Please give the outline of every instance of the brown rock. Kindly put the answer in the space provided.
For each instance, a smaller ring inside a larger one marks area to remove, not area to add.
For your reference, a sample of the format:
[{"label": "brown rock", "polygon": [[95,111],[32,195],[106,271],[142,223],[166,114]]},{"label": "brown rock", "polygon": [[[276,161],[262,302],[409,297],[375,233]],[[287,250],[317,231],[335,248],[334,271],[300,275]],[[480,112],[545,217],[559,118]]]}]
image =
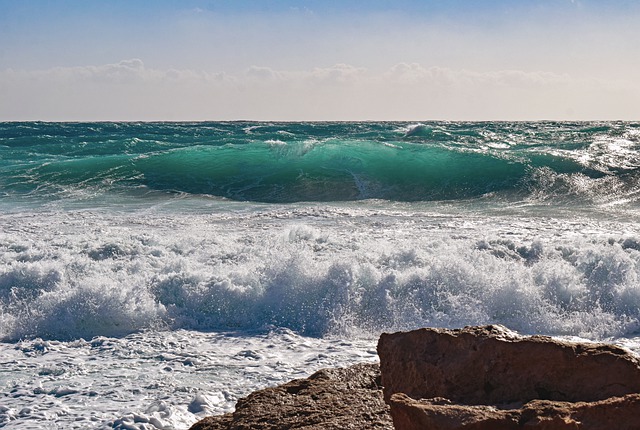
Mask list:
[{"label": "brown rock", "polygon": [[332,430],[355,429],[361,430],[374,429],[393,429],[388,406],[384,403],[379,383],[379,366],[374,364],[360,364],[344,369],[327,369],[316,372],[307,379],[295,380],[280,386],[257,391],[238,401],[235,412],[215,417],[208,417],[193,425],[190,430],[238,430],[259,429],[264,430],[287,429],[323,429]]},{"label": "brown rock", "polygon": [[560,402],[541,400],[534,400],[517,409],[501,409],[486,405],[471,406],[451,404],[442,399],[414,400],[400,392],[391,396],[390,401],[395,428],[400,430],[517,430],[525,428],[532,430],[640,430],[640,394],[632,394],[622,397],[616,397],[595,402]]},{"label": "brown rock", "polygon": [[493,407],[484,405],[472,406],[453,404],[446,399],[438,398],[427,400],[415,400],[402,393],[392,394],[390,401],[395,428],[405,430],[433,430],[468,429],[479,430],[487,428],[493,430],[511,430],[514,423],[517,424],[517,416]]},{"label": "brown rock", "polygon": [[617,396],[640,392],[640,361],[626,351],[613,345],[563,342],[542,336],[522,337],[501,326],[468,327],[457,330],[435,329],[422,329],[404,333],[382,334],[378,344],[385,399],[389,400],[394,393],[404,393],[414,399],[442,397],[465,405],[503,405],[514,403],[518,406],[535,399],[577,402],[591,402]]}]

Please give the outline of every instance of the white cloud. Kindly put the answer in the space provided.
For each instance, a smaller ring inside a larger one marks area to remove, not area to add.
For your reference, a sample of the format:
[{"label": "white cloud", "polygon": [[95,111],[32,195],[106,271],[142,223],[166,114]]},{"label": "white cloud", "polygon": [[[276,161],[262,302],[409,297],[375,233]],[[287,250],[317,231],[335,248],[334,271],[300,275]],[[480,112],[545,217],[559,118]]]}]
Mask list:
[{"label": "white cloud", "polygon": [[365,68],[360,68],[341,63],[327,68],[316,68],[311,72],[309,76],[316,80],[325,82],[346,83],[359,81],[363,79],[367,79],[366,72],[367,72]]},{"label": "white cloud", "polygon": [[276,70],[270,67],[258,66],[250,66],[243,75],[253,81],[259,81],[272,82],[277,81],[283,83],[298,83],[311,80],[317,83],[345,83],[356,82],[362,79],[366,79],[366,69],[341,63],[325,68],[315,68],[311,70]]},{"label": "white cloud", "polygon": [[145,70],[143,62],[138,59],[132,59],[130,60],[124,60],[116,64],[109,64],[97,66],[71,67],[58,67],[43,71],[27,72],[26,75],[38,80],[67,81],[91,81],[105,83],[109,82],[120,83],[129,83],[138,82],[145,79],[149,72]]},{"label": "white cloud", "polygon": [[234,74],[183,69],[158,69],[147,67],[140,59],[129,59],[118,63],[94,66],[58,68],[39,71],[6,70],[0,73],[0,120],[193,120],[216,119],[310,120],[359,119],[385,120],[451,119],[479,120],[498,119],[635,119],[640,111],[640,86],[636,81],[580,79],[567,74],[546,71],[504,70],[483,71],[424,66],[418,63],[399,63],[380,73],[344,63],[304,70],[280,70],[263,66],[251,66],[243,72]]},{"label": "white cloud", "polygon": [[268,67],[256,66],[250,66],[246,71],[244,75],[250,79],[260,80],[275,81],[285,79],[285,75],[281,72],[279,72],[273,69]]},{"label": "white cloud", "polygon": [[172,69],[163,70],[146,68],[142,60],[138,59],[128,59],[118,63],[95,66],[67,67],[60,67],[39,71],[24,71],[8,70],[1,74],[4,78],[11,79],[27,80],[35,82],[46,82],[58,84],[71,83],[94,83],[104,85],[114,85],[133,84],[142,85],[167,81],[182,82],[217,82],[232,79],[229,75],[222,72],[214,73],[184,69]]},{"label": "white cloud", "polygon": [[571,83],[571,77],[567,74],[559,74],[541,71],[529,72],[518,70],[504,70],[484,72],[465,70],[454,70],[449,68],[435,67],[426,68],[416,63],[399,63],[391,68],[384,76],[388,80],[398,83],[414,84],[421,83],[434,83],[445,86],[476,85],[491,85],[521,88],[535,86],[564,85]]}]

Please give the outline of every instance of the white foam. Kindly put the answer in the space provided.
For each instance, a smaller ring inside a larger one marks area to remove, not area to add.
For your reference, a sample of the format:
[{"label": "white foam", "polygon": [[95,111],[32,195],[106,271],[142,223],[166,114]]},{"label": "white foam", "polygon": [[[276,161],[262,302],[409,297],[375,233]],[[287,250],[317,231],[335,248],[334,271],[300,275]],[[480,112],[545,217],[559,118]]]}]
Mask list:
[{"label": "white foam", "polygon": [[0,343],[0,360],[3,364],[3,375],[11,375],[0,379],[0,425],[9,428],[54,428],[77,429],[100,428],[131,429],[184,429],[203,417],[230,411],[239,397],[257,389],[305,376],[320,368],[357,362],[375,360],[374,341],[351,341],[305,338],[286,330],[246,333],[207,333],[180,330],[169,332],[146,332],[119,338],[99,337],[92,341],[52,342],[37,340],[23,341],[13,345]]},{"label": "white foam", "polygon": [[270,140],[266,140],[265,143],[271,146],[275,146],[286,145],[286,142],[283,141],[278,139],[268,139]]},{"label": "white foam", "polygon": [[[636,249],[622,246],[622,235],[609,242],[609,231],[620,231],[626,224],[608,225],[588,219],[568,224],[564,221],[530,219],[434,216],[409,212],[355,208],[284,208],[245,213],[200,214],[150,213],[102,214],[83,212],[35,216],[5,215],[3,220],[8,232],[0,246],[0,301],[1,337],[6,340],[37,337],[68,339],[121,335],[150,328],[247,329],[276,325],[315,335],[401,329],[430,324],[458,325],[491,322],[508,323],[518,330],[592,337],[623,335],[633,328],[637,317],[632,311],[640,302],[634,289],[640,268]],[[602,234],[594,244],[594,235],[582,236],[576,232],[587,227]],[[602,322],[594,327],[594,315]]]},{"label": "white foam", "polygon": [[405,137],[413,136],[418,135],[423,135],[429,132],[430,128],[426,125],[422,123],[416,123],[418,124],[413,124],[408,126],[404,129],[402,130],[404,133]]}]

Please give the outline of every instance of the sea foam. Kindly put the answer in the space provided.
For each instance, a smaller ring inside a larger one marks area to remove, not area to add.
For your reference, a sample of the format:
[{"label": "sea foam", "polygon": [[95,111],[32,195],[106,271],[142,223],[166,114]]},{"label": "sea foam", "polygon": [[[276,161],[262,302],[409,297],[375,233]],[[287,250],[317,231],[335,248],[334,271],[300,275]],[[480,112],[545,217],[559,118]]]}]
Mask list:
[{"label": "sea foam", "polygon": [[[315,207],[237,214],[176,216],[169,213],[100,214],[88,212],[45,214],[30,220],[6,214],[2,220],[12,233],[4,235],[0,247],[0,313],[3,340],[39,338],[65,340],[103,336],[117,336],[147,329],[252,330],[271,326],[286,327],[307,335],[374,336],[381,331],[408,329],[424,325],[452,326],[498,322],[524,332],[599,338],[632,334],[638,327],[640,254],[637,237],[607,234],[607,228],[590,220],[576,221],[563,232],[543,219],[532,233],[532,225],[518,224],[509,218],[492,220],[446,218],[399,212],[353,210],[337,207],[314,219]],[[579,228],[600,231],[586,238],[574,233]]]}]

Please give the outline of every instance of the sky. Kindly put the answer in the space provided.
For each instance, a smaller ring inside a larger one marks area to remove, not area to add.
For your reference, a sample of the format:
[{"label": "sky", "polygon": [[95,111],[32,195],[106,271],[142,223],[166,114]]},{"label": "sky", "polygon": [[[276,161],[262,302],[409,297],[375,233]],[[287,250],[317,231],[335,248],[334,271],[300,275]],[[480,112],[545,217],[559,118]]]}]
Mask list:
[{"label": "sky", "polygon": [[310,0],[0,0],[0,121],[41,120],[47,121],[252,120],[606,120],[640,120],[640,0],[386,0],[328,1]]}]

